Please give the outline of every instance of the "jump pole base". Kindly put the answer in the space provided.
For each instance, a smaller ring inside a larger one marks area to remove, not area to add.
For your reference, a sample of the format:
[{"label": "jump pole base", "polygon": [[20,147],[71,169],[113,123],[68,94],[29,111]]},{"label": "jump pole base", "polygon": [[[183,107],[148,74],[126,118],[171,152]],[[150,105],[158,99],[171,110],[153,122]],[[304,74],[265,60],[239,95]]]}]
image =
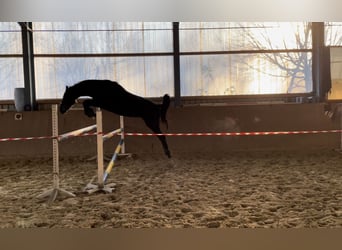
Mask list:
[{"label": "jump pole base", "polygon": [[43,199],[49,197],[48,200],[49,204],[50,203],[54,202],[59,194],[69,197],[76,197],[76,195],[63,189],[59,188],[53,188],[37,196],[38,199]]},{"label": "jump pole base", "polygon": [[116,184],[115,183],[111,183],[107,184],[102,187],[101,187],[98,185],[90,183],[88,183],[86,187],[85,187],[83,191],[88,193],[89,194],[96,193],[94,192],[99,192],[112,193],[115,188]]},{"label": "jump pole base", "polygon": [[[97,160],[97,156],[93,156],[87,159],[85,160],[88,161],[92,161]],[[112,158],[105,156],[104,155],[104,159],[108,161]]]},{"label": "jump pole base", "polygon": [[[118,156],[120,158],[131,158],[133,157],[133,153],[119,153]],[[97,156],[93,156],[87,159],[85,160],[89,161],[92,161],[97,160]],[[111,157],[104,155],[104,160],[109,161],[111,160]]]},{"label": "jump pole base", "polygon": [[133,154],[131,153],[119,153],[118,156],[119,158],[122,157],[132,158],[133,156]]}]

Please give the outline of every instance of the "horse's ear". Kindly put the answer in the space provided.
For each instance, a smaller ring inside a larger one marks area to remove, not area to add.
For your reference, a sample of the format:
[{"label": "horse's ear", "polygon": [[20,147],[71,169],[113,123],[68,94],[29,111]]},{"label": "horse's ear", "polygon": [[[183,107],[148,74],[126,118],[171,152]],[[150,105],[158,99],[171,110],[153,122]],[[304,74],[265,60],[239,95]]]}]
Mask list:
[{"label": "horse's ear", "polygon": [[68,88],[70,87],[66,86],[66,90],[68,90]]}]

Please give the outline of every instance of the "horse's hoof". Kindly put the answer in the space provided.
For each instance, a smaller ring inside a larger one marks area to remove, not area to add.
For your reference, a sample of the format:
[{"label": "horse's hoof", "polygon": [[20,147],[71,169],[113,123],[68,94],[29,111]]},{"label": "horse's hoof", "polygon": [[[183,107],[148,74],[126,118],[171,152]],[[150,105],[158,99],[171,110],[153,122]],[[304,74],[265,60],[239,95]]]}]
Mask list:
[{"label": "horse's hoof", "polygon": [[177,164],[173,158],[170,158],[167,164],[167,167],[170,168],[174,168],[178,165]]}]

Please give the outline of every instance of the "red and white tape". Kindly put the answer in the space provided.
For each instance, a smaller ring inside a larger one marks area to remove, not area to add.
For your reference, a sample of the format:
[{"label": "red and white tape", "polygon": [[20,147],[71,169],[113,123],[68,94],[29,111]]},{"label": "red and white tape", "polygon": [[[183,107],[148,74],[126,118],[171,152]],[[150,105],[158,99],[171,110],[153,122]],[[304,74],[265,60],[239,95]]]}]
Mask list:
[{"label": "red and white tape", "polygon": [[[61,137],[59,136],[40,136],[36,137],[22,137],[4,138],[0,138],[0,142],[11,141],[23,141],[34,140],[51,139],[57,139]],[[94,132],[92,133],[85,133],[78,135],[71,135],[68,137],[80,137],[96,135],[97,133],[98,132]]]},{"label": "red and white tape", "polygon": [[[244,132],[217,132],[185,133],[128,133],[124,133],[125,136],[163,136],[161,135],[168,136],[260,136],[265,135],[263,136],[270,135],[287,135],[310,134],[314,134],[337,133],[341,133],[342,130],[309,130],[307,131],[276,131]],[[60,137],[48,136],[40,136],[38,137],[28,137],[6,138],[0,138],[0,142],[9,141],[26,141],[31,140],[52,139],[56,139]],[[91,133],[85,133],[78,135],[70,135],[70,137],[78,137],[98,135],[97,131]],[[121,133],[117,133],[117,135],[121,135]]]},{"label": "red and white tape", "polygon": [[162,136],[160,135],[169,136],[248,136],[269,135],[286,135],[305,134],[309,134],[330,133],[338,133],[342,132],[342,130],[310,130],[308,131],[271,131],[263,132],[265,131],[257,132],[211,132],[205,133],[207,132],[199,133],[160,133],[162,134],[154,133],[124,133],[124,135],[131,136]]}]

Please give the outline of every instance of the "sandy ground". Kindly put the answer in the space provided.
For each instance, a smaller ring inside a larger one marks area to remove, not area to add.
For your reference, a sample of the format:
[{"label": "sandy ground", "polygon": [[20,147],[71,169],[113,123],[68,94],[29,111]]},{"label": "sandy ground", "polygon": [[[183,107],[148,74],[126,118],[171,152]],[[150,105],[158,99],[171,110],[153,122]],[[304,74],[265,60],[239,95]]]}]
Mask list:
[{"label": "sandy ground", "polygon": [[342,228],[342,154],[334,151],[323,152],[266,152],[232,153],[224,155],[189,154],[175,154],[173,161],[166,160],[163,155],[141,155],[133,158],[119,159],[109,178],[107,183],[116,182],[116,187],[113,193],[107,194],[102,193],[86,194],[81,191],[96,173],[96,163],[85,158],[73,158],[61,159],[60,168],[61,187],[76,194],[75,198],[58,197],[52,205],[35,197],[52,187],[52,159],[0,159],[0,228],[176,228],[329,228]]}]

